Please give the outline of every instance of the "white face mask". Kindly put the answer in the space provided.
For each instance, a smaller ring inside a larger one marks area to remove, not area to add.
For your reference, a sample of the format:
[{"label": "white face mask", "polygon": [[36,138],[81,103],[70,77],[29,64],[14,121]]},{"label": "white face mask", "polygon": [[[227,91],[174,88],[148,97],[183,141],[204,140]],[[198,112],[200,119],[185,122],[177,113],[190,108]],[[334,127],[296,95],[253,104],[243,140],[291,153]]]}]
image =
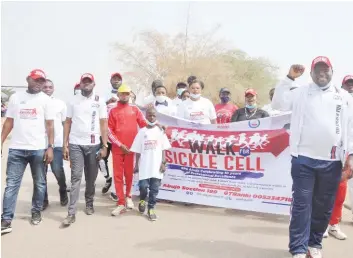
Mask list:
[{"label": "white face mask", "polygon": [[167,96],[156,96],[156,101],[160,103],[161,103],[165,102],[167,98],[165,97]]},{"label": "white face mask", "polygon": [[199,99],[201,96],[201,94],[196,94],[190,93],[190,97],[194,99]]},{"label": "white face mask", "polygon": [[81,94],[81,90],[75,90],[74,92],[74,96],[75,95]]}]

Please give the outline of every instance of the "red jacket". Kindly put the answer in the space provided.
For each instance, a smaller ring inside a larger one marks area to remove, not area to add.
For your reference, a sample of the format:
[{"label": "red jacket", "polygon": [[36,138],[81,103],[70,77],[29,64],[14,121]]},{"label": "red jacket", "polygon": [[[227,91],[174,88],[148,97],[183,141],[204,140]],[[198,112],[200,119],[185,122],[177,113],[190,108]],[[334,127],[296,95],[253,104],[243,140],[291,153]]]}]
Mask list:
[{"label": "red jacket", "polygon": [[120,148],[115,148],[121,146],[122,144],[130,148],[136,136],[138,131],[138,127],[142,128],[146,126],[147,124],[144,116],[137,106],[130,104],[123,104],[118,102],[117,106],[110,110],[109,114],[108,123],[108,136],[113,146],[115,152],[119,154],[123,154]]}]

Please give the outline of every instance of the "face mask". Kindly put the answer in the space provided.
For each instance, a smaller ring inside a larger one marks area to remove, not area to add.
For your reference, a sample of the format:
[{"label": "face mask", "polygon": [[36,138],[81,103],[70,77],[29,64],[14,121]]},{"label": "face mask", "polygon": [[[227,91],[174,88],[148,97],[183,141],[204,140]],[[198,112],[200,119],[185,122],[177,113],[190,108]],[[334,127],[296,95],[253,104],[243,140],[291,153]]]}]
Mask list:
[{"label": "face mask", "polygon": [[147,124],[150,126],[154,126],[158,123],[157,120],[155,122],[151,122],[147,120]]},{"label": "face mask", "polygon": [[192,97],[194,99],[199,99],[201,96],[201,94],[196,94],[190,93],[190,97]]},{"label": "face mask", "polygon": [[156,101],[160,103],[162,103],[166,101],[166,96],[156,96]]},{"label": "face mask", "polygon": [[226,96],[224,96],[220,98],[222,103],[228,103],[230,101],[230,97]]},{"label": "face mask", "polygon": [[187,89],[183,88],[178,88],[177,91],[177,95],[180,96],[181,96],[181,94]]},{"label": "face mask", "polygon": [[74,96],[75,95],[81,94],[81,90],[75,90],[74,92]]},{"label": "face mask", "polygon": [[247,104],[246,103],[246,108],[251,109],[252,109],[256,108],[256,104],[251,105]]}]

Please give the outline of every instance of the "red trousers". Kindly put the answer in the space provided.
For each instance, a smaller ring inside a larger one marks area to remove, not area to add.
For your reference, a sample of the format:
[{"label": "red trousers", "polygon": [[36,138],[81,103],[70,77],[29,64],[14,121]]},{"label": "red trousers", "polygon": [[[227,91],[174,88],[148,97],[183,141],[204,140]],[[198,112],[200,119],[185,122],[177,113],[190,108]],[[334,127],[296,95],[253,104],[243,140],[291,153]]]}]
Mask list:
[{"label": "red trousers", "polygon": [[336,196],[336,198],[332,213],[331,218],[329,224],[332,225],[338,224],[340,221],[342,216],[342,212],[343,206],[345,200],[347,188],[347,180],[344,180],[340,182],[338,190]]},{"label": "red trousers", "polygon": [[[119,199],[117,205],[124,205],[126,204],[125,197],[131,197],[131,191],[133,178],[134,160],[134,155],[133,153],[129,154],[125,154],[115,153],[113,149],[112,153],[113,159],[113,171],[115,187],[116,193]],[[124,195],[124,193],[124,179],[125,177],[126,190]]]}]

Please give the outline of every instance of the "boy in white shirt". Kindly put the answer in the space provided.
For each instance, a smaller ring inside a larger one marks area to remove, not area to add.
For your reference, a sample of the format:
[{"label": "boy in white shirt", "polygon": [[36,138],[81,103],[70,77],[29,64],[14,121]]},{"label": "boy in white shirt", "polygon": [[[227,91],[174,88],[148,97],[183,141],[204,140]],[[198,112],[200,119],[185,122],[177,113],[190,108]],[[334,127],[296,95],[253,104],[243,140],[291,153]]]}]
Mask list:
[{"label": "boy in white shirt", "polygon": [[156,108],[151,107],[146,110],[147,127],[140,129],[140,130],[135,138],[130,151],[136,153],[136,164],[134,173],[139,173],[139,184],[140,194],[139,211],[144,214],[146,207],[146,200],[149,187],[148,213],[147,214],[151,221],[155,221],[157,217],[154,210],[159,189],[163,175],[166,170],[165,150],[171,148],[169,141],[164,131],[163,131],[157,126],[156,113]]}]

